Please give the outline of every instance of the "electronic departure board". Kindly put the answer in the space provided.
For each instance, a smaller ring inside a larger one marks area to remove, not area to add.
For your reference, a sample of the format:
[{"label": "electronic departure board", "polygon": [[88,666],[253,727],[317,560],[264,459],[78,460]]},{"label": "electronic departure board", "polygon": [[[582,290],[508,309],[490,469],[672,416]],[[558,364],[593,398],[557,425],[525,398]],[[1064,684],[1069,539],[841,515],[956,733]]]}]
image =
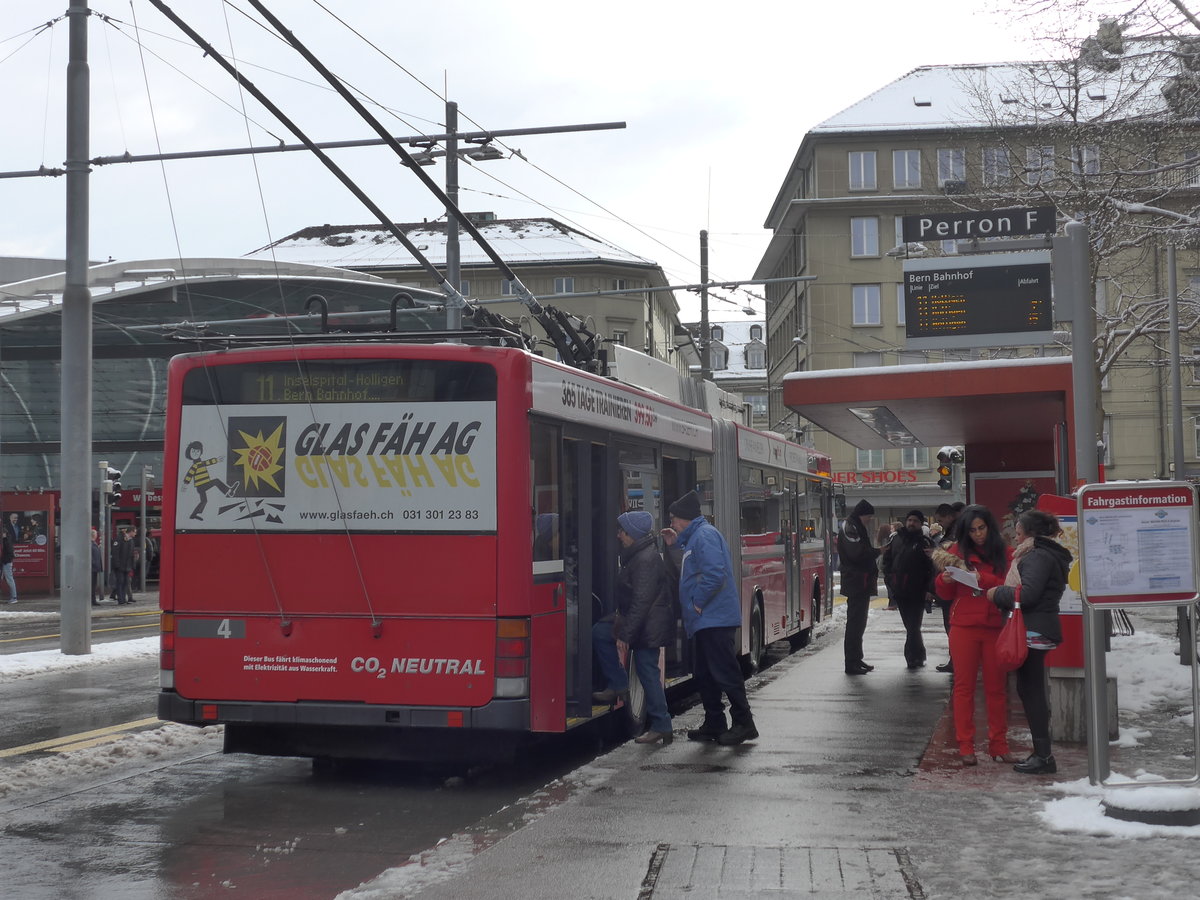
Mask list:
[{"label": "electronic departure board", "polygon": [[910,260],[904,264],[904,294],[907,347],[915,349],[952,348],[1045,343],[1050,341],[1053,325],[1051,264],[1048,250],[956,259],[952,258]]}]

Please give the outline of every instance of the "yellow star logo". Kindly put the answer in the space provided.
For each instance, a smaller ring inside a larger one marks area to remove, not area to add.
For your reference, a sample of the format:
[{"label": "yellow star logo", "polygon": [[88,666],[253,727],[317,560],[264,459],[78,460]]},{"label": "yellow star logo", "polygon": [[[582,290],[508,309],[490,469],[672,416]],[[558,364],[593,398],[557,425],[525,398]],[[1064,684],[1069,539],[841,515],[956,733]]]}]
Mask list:
[{"label": "yellow star logo", "polygon": [[240,430],[238,434],[245,446],[241,448],[235,448],[236,459],[234,464],[241,467],[243,474],[243,483],[248,487],[258,488],[263,481],[277,491],[281,490],[274,476],[284,469],[278,462],[283,453],[283,448],[280,444],[283,428],[282,422],[269,436],[264,438],[261,430],[256,434],[252,435]]}]

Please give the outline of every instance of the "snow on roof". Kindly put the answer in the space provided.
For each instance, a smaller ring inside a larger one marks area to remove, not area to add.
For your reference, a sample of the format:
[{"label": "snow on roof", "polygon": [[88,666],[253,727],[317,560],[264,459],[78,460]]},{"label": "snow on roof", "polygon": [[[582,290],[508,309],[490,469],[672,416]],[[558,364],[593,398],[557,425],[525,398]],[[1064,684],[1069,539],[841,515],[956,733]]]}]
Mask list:
[{"label": "snow on roof", "polygon": [[[326,225],[305,228],[246,255],[252,258],[268,258],[313,264],[359,268],[417,266],[417,261],[382,224],[350,225]],[[530,218],[481,221],[474,223],[484,238],[509,264],[602,260],[635,265],[656,266],[654,262],[550,218]],[[396,223],[396,226],[434,266],[444,266],[446,255],[446,222]],[[468,234],[460,230],[460,259],[464,266],[490,264],[490,259]]]},{"label": "snow on roof", "polygon": [[1179,62],[1173,47],[1165,51],[1160,42],[1128,40],[1124,57],[1113,57],[1114,71],[1108,72],[1057,60],[917,67],[813,128],[814,134],[864,131],[979,128],[1012,125],[1049,124],[1064,117],[1064,110],[1079,104],[1073,119],[1082,122],[1162,115],[1168,108],[1162,93],[1170,78],[1179,72]]},{"label": "snow on roof", "polygon": [[[746,350],[751,344],[764,347],[765,325],[763,321],[749,318],[734,320],[709,322],[710,329],[721,328],[721,337],[712,339],[728,350],[727,364],[725,368],[712,372],[715,380],[749,377],[765,378],[767,372],[762,367],[751,369],[746,366]],[[756,339],[751,339],[751,328],[758,326],[760,337]],[[692,322],[686,326],[694,332],[699,331],[699,322]]]},{"label": "snow on roof", "polygon": [[[187,281],[269,278],[283,280],[290,278],[312,278],[385,284],[378,276],[348,270],[283,261],[276,264],[269,261],[234,258],[173,258],[129,261],[115,261],[91,265],[88,270],[89,291],[94,302],[114,299]],[[61,272],[0,285],[0,317],[25,316],[55,310],[61,305],[66,281],[66,273]]]}]

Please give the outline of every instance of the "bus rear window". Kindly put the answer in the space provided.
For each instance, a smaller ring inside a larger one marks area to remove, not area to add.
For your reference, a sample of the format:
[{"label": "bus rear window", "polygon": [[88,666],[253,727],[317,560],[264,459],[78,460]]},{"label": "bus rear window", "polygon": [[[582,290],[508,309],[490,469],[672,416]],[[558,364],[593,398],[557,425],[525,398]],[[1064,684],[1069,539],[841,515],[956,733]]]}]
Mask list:
[{"label": "bus rear window", "polygon": [[313,403],[495,401],[497,394],[496,370],[486,363],[417,359],[367,359],[313,360],[297,359],[285,361],[206,366],[189,371],[183,380],[182,401],[185,405],[213,405],[279,403]]}]

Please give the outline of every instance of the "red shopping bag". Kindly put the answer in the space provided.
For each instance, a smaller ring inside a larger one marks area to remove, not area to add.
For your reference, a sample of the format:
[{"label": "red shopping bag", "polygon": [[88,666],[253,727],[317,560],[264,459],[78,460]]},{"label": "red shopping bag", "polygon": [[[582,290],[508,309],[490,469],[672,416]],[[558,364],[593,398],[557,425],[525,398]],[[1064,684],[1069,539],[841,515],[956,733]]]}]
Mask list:
[{"label": "red shopping bag", "polygon": [[1010,671],[1019,668],[1026,659],[1028,651],[1024,621],[1019,601],[1015,606],[997,638],[996,646],[998,663],[1003,671]]}]

